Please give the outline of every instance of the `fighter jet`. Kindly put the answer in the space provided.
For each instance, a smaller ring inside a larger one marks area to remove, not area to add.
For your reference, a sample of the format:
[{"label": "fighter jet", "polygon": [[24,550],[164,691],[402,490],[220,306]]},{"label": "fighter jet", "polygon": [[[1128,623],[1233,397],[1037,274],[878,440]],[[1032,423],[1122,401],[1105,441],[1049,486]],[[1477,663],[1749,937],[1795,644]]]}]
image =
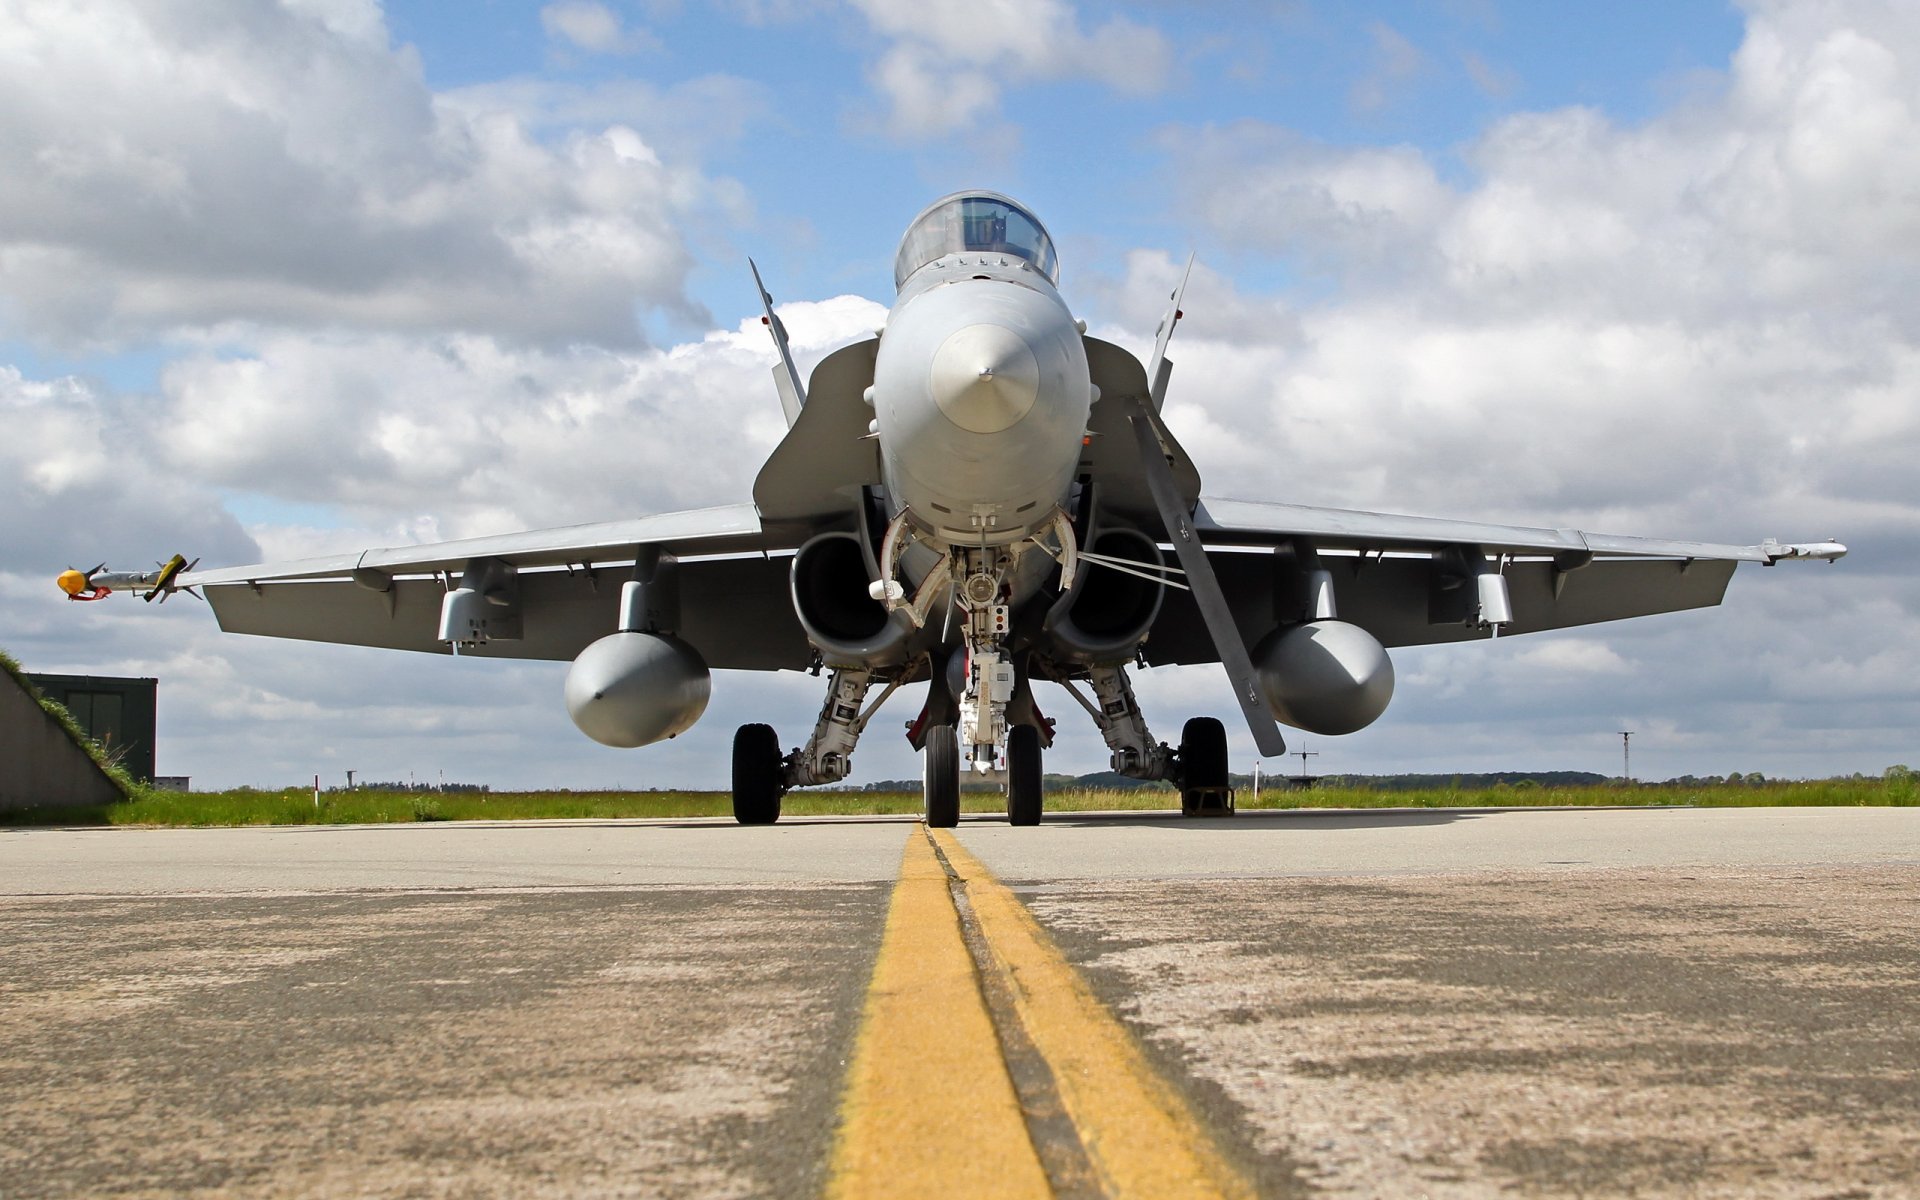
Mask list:
[{"label": "fighter jet", "polygon": [[896,296],[880,334],[830,353],[803,382],[757,268],[753,273],[779,360],[772,370],[789,429],[757,475],[750,502],[556,529],[169,575],[157,589],[200,588],[225,631],[443,653],[570,661],[563,697],[576,726],[607,746],[640,747],[685,732],[708,706],[711,670],[826,672],[824,704],[804,744],[788,749],[768,724],[740,726],[732,744],[732,810],[745,825],[775,822],[787,791],[845,780],[861,735],[883,703],[906,684],[930,685],[907,737],[923,753],[925,818],[934,827],[957,823],[963,769],[1003,780],[1009,821],[1032,826],[1043,813],[1042,758],[1056,730],[1035,702],[1036,683],[1058,684],[1103,736],[1119,774],[1177,784],[1184,812],[1230,811],[1226,733],[1218,719],[1193,718],[1172,745],[1152,734],[1130,683],[1130,667],[1219,662],[1262,755],[1285,752],[1277,722],[1321,735],[1349,734],[1379,719],[1394,691],[1390,647],[1491,638],[1719,604],[1738,563],[1843,556],[1839,543],[1727,545],[1203,497],[1197,468],[1162,419],[1184,282],[1171,296],[1148,362],[1088,334],[1061,295],[1055,245],[1033,213],[1005,195],[973,190],[940,198],[910,222],[895,259]]}]

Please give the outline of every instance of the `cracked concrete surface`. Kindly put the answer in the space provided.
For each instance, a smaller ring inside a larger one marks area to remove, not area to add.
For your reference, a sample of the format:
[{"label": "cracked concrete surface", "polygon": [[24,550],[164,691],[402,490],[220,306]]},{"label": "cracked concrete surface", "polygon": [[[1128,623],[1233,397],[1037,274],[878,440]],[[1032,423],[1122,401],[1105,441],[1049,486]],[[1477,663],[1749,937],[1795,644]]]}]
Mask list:
[{"label": "cracked concrete surface", "polygon": [[1106,881],[1027,888],[1029,904],[1170,1071],[1185,1077],[1220,1127],[1238,1132],[1248,1152],[1296,1163],[1309,1190],[1329,1196],[1910,1196],[1920,1192],[1920,873],[1907,868],[1800,867],[1512,872],[1410,878]]},{"label": "cracked concrete surface", "polygon": [[883,883],[845,883],[756,889],[648,888],[483,895],[422,893],[88,899],[10,898],[0,902],[0,1196],[138,1195],[814,1195],[820,1186],[842,1073],[889,890]]},{"label": "cracked concrete surface", "polygon": [[[844,1070],[909,822],[836,820],[748,830],[717,822],[584,822],[309,830],[0,830],[0,1196],[287,1195],[817,1195]],[[1050,819],[1037,830],[963,821],[960,839],[1021,895],[1272,1195],[1900,1197],[1920,1189],[1920,811],[1846,809],[1246,814],[1227,822],[1138,813]]]}]

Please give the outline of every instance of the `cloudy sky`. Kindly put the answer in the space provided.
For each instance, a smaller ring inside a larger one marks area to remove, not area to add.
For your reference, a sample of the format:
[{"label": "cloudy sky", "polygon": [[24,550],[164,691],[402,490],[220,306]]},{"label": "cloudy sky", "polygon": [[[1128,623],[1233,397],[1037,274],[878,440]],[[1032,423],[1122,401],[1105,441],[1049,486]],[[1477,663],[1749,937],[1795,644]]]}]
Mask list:
[{"label": "cloudy sky", "polygon": [[[1198,252],[1167,413],[1215,494],[1739,542],[1841,538],[1855,549],[1842,564],[1741,568],[1723,608],[1573,633],[1398,653],[1398,699],[1370,731],[1310,742],[1315,770],[1618,769],[1620,729],[1633,729],[1636,775],[1748,771],[1807,777],[1920,761],[1920,285],[1920,10],[1906,0],[1614,3],[977,0],[929,14],[918,0],[379,3],[367,0],[0,0],[0,643],[30,669],[158,676],[162,770],[206,785],[417,776],[512,786],[724,785],[732,727],[767,719],[794,745],[818,710],[819,680],[722,674],[702,725],[663,747],[613,752],[576,733],[559,700],[564,664],[508,664],[224,636],[197,602],[69,604],[52,583],[64,566],[138,567],[178,550],[217,565],[596,520],[740,500],[782,427],[745,257],[756,256],[808,365],[882,321],[897,236],[922,205],[948,190],[988,186],[1025,199],[1061,245],[1064,294],[1097,334],[1144,352],[1179,262]],[[1149,672],[1139,689],[1161,737],[1193,713],[1233,714],[1217,670]],[[909,696],[882,710],[859,753],[854,781],[918,774],[898,729],[918,707]],[[1063,696],[1043,697],[1066,731],[1049,769],[1100,770],[1105,748]]]}]

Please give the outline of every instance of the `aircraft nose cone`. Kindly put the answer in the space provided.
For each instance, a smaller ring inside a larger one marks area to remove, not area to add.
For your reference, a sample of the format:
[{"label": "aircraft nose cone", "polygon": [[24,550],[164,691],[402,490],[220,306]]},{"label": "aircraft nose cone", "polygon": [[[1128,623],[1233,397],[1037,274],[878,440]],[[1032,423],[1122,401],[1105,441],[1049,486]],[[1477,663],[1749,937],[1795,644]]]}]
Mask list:
[{"label": "aircraft nose cone", "polygon": [[962,429],[982,434],[1003,431],[1020,421],[1034,405],[1039,389],[1039,368],[1030,345],[1015,331],[995,324],[977,324],[964,327],[950,335],[934,354],[930,376],[932,395],[946,416]]}]

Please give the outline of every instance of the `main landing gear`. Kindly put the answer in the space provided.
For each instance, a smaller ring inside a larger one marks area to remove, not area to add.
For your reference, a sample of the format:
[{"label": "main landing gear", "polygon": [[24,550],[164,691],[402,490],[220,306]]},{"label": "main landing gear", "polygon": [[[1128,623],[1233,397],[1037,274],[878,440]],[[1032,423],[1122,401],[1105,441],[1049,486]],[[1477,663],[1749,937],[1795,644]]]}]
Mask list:
[{"label": "main landing gear", "polygon": [[732,765],[733,812],[739,824],[770,824],[778,819],[781,799],[791,788],[838,782],[849,774],[853,750],[870,717],[901,684],[898,678],[891,679],[871,705],[865,701],[876,672],[862,668],[836,668],[831,671],[828,694],[808,744],[790,753],[782,753],[776,733],[766,724],[750,724],[739,727],[734,738]]},{"label": "main landing gear", "polygon": [[1228,815],[1234,812],[1233,792],[1230,785],[1225,729],[1219,719],[1208,717],[1193,718],[1184,725],[1178,750],[1153,740],[1123,665],[1088,668],[1086,677],[1095,697],[1090,701],[1073,683],[1061,678],[1062,684],[1096,722],[1112,753],[1112,770],[1130,778],[1173,781],[1179,788],[1183,816]]},{"label": "main landing gear", "polygon": [[734,814],[737,822],[744,825],[772,824],[779,816],[782,797],[786,789],[783,778],[784,759],[775,730],[765,724],[746,724],[736,730],[732,754],[732,786]]},{"label": "main landing gear", "polygon": [[1229,784],[1226,736],[1222,722],[1215,718],[1200,717],[1188,720],[1183,728],[1177,762],[1182,814],[1186,816],[1215,815],[1231,815],[1234,810],[1233,791]]}]

